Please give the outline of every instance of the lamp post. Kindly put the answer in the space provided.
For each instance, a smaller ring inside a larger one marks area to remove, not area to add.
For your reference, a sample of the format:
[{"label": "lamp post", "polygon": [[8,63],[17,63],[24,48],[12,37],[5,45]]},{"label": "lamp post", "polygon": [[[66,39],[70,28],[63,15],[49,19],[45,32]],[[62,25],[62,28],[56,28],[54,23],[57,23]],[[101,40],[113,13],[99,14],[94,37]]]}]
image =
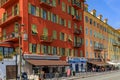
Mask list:
[{"label": "lamp post", "polygon": [[19,60],[20,60],[19,65],[20,78],[20,80],[22,80],[21,73],[22,75],[21,71],[22,63],[21,65],[22,61],[22,57],[21,48],[21,27],[25,25],[24,24],[20,24],[17,22],[15,22],[15,24],[18,28],[18,32],[19,44],[19,51],[18,49],[19,53],[19,57],[20,55]]}]

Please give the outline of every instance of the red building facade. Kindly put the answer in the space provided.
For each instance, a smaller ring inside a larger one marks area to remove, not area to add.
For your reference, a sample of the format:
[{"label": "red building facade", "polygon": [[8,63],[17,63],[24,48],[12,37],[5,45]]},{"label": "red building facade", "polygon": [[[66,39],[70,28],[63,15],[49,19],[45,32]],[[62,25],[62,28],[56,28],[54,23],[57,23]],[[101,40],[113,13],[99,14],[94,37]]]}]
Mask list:
[{"label": "red building facade", "polygon": [[[84,48],[84,19],[83,14],[84,4],[84,0],[0,0],[0,4],[1,8],[0,7],[1,12],[0,13],[2,13],[0,21],[1,35],[0,34],[1,42],[3,44],[0,44],[3,49],[3,47],[12,48],[14,49],[10,52],[9,48],[8,50],[5,54],[4,49],[3,50],[3,56],[5,55],[9,57],[9,54],[13,54],[15,51],[19,51],[17,47],[21,47],[22,51],[22,54],[35,55],[45,55],[50,56],[55,55],[60,56],[62,60],[66,60],[66,57],[84,57],[85,53]],[[21,35],[20,38],[21,41],[18,39],[19,35]],[[20,42],[20,46],[19,43],[20,41],[21,43]],[[24,23],[24,27],[23,25]]]}]

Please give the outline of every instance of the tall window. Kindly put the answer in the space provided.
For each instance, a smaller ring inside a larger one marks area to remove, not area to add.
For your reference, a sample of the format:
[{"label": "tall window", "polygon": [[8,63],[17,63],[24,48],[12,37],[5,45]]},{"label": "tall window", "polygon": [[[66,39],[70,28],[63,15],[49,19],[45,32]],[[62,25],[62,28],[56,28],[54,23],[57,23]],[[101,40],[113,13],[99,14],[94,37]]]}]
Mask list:
[{"label": "tall window", "polygon": [[32,44],[32,53],[36,53],[36,44]]},{"label": "tall window", "polygon": [[88,35],[88,28],[86,28],[86,35]]},{"label": "tall window", "polygon": [[53,51],[53,55],[56,55],[57,53],[57,47],[53,47],[52,49]]},{"label": "tall window", "polygon": [[88,46],[88,39],[86,39],[86,46]]},{"label": "tall window", "polygon": [[65,38],[65,34],[61,32],[60,35],[60,40],[64,40]]},{"label": "tall window", "polygon": [[43,48],[43,52],[44,54],[48,54],[48,50],[47,46],[44,45]]},{"label": "tall window", "polygon": [[42,15],[43,15],[42,18],[46,20],[47,18],[47,11],[45,10],[43,10]]},{"label": "tall window", "polygon": [[85,20],[87,24],[88,22],[88,16],[85,16]]},{"label": "tall window", "polygon": [[53,34],[52,38],[54,39],[57,39],[57,33],[54,29]]},{"label": "tall window", "polygon": [[64,2],[62,2],[62,11],[66,12],[64,11],[66,11],[66,6]]},{"label": "tall window", "polygon": [[92,30],[90,30],[90,36],[92,36]]},{"label": "tall window", "polygon": [[90,19],[90,24],[92,24],[92,19]]},{"label": "tall window", "polygon": [[52,20],[55,24],[57,20],[56,14],[53,14],[52,19]]},{"label": "tall window", "polygon": [[31,13],[32,15],[36,15],[36,7],[32,5],[31,6]]},{"label": "tall window", "polygon": [[38,27],[34,24],[33,23],[31,29],[32,27],[32,34],[37,34],[38,33],[37,28]]},{"label": "tall window", "polygon": [[90,40],[90,46],[92,46],[92,40]]}]

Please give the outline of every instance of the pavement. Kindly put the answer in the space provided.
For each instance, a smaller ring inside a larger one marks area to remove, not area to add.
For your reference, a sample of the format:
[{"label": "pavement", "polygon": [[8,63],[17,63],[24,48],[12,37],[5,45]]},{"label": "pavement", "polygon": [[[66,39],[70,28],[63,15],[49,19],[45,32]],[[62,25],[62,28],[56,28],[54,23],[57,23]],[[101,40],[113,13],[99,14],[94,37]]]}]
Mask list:
[{"label": "pavement", "polygon": [[[77,73],[76,76],[66,77],[64,77],[57,79],[54,80],[74,80],[77,79],[90,77],[95,76],[108,74],[120,71],[120,70],[114,70],[116,71],[112,71],[100,72],[87,72],[81,73]],[[51,79],[53,80],[55,79]]]}]

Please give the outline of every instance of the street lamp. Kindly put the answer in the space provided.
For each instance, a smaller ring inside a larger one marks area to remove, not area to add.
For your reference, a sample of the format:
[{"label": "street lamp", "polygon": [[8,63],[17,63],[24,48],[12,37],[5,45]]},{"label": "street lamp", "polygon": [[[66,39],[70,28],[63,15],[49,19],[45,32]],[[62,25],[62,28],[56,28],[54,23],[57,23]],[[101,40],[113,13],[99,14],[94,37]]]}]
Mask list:
[{"label": "street lamp", "polygon": [[17,22],[15,22],[15,24],[18,28],[18,33],[19,45],[19,56],[20,54],[19,61],[20,59],[19,66],[20,76],[20,80],[22,80],[21,73],[21,68],[22,64],[21,66],[22,61],[22,57],[21,48],[21,27],[25,25],[24,24],[20,24]]}]

